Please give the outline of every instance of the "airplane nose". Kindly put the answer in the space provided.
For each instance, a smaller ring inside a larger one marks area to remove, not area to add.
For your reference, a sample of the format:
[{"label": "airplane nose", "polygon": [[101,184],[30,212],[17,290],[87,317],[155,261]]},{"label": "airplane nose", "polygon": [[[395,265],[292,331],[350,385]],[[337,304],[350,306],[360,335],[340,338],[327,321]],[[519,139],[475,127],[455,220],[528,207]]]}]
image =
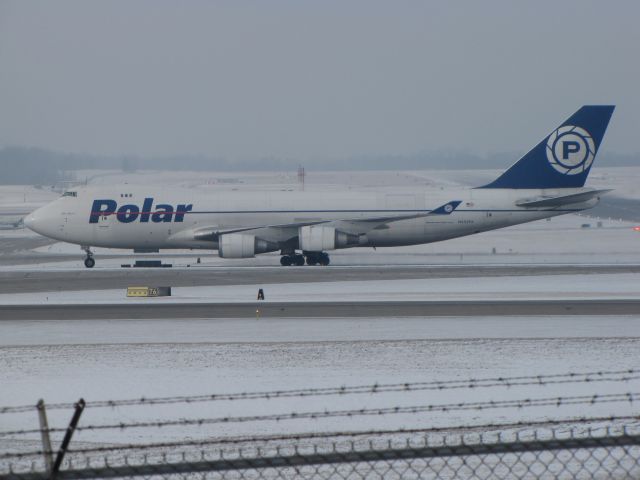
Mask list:
[{"label": "airplane nose", "polygon": [[25,226],[36,233],[45,236],[61,240],[60,235],[62,233],[64,224],[61,222],[60,205],[53,202],[37,209],[26,216],[23,221]]},{"label": "airplane nose", "polygon": [[29,214],[28,216],[23,219],[24,226],[32,230],[33,230],[33,226],[35,222],[35,217],[33,214]]},{"label": "airplane nose", "polygon": [[42,231],[46,229],[43,220],[47,216],[42,213],[43,207],[32,212],[26,216],[23,220],[24,226],[37,233],[43,235],[47,233]]}]

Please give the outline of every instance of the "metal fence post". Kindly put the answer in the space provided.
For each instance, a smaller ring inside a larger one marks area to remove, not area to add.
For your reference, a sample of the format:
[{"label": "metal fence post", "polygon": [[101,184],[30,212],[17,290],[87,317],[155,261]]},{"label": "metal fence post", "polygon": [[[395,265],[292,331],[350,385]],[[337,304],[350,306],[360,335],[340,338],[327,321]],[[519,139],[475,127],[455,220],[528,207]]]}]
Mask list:
[{"label": "metal fence post", "polygon": [[51,472],[50,479],[54,480],[60,468],[69,444],[85,406],[85,401],[81,398],[75,405],[75,411],[70,423],[66,431],[64,439],[58,452]]},{"label": "metal fence post", "polygon": [[53,462],[53,454],[50,441],[49,430],[44,400],[40,399],[37,404],[37,406],[41,435],[43,450],[46,472],[50,476],[52,472]]}]

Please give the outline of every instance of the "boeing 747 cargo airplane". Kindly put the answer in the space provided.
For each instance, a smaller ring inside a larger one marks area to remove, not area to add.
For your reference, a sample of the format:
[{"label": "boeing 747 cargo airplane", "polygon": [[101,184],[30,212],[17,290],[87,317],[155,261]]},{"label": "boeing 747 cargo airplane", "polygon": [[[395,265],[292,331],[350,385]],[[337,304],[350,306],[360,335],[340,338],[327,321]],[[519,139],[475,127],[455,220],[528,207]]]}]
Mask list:
[{"label": "boeing 747 cargo airplane", "polygon": [[261,253],[280,251],[282,265],[329,265],[328,251],[342,248],[401,246],[441,241],[591,208],[607,190],[598,190],[584,186],[615,106],[597,106],[582,107],[495,180],[484,186],[462,190],[414,193],[238,192],[206,192],[125,185],[107,188],[86,187],[68,191],[60,198],[28,215],[23,222],[27,227],[47,237],[80,245],[86,253],[85,266],[91,268],[96,264],[90,246],[145,250],[170,249],[214,249],[222,258],[250,258]]}]

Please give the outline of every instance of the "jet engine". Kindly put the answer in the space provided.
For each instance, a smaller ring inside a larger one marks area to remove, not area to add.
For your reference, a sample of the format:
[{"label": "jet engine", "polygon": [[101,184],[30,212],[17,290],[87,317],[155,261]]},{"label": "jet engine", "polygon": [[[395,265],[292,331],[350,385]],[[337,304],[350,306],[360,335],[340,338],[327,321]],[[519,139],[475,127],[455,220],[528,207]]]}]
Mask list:
[{"label": "jet engine", "polygon": [[316,252],[356,246],[360,244],[360,235],[351,234],[337,230],[333,227],[321,225],[304,226],[299,228],[299,242],[300,248],[304,251]]},{"label": "jet engine", "polygon": [[279,250],[278,244],[273,242],[268,241],[249,234],[235,233],[221,235],[219,239],[218,253],[221,258],[249,258],[253,257],[257,254]]}]

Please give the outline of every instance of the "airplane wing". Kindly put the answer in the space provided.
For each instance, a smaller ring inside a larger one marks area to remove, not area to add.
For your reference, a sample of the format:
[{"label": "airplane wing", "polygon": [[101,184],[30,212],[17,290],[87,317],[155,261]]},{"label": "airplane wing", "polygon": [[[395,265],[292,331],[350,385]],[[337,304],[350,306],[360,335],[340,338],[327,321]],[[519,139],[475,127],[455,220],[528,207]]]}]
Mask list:
[{"label": "airplane wing", "polygon": [[347,233],[363,233],[384,224],[396,221],[425,217],[435,215],[449,215],[463,202],[456,200],[447,203],[433,210],[416,213],[400,215],[376,216],[372,217],[348,219],[311,221],[296,223],[268,225],[260,225],[237,228],[231,228],[207,227],[201,228],[194,232],[194,239],[216,241],[218,237],[224,234],[248,232],[260,233],[264,235],[268,231],[280,238],[297,236],[299,227],[337,222],[352,225],[356,231]]},{"label": "airplane wing", "polygon": [[516,205],[522,207],[560,207],[587,201],[611,191],[611,189],[604,189],[602,190],[594,190],[573,194],[552,197],[550,196],[542,196],[540,197],[523,199],[516,202]]},{"label": "airplane wing", "polygon": [[362,218],[342,220],[342,221],[368,223],[386,223],[395,221],[419,218],[435,215],[449,215],[463,202],[456,200],[455,201],[451,201],[435,209],[418,213],[414,213],[405,215],[394,215]]}]

